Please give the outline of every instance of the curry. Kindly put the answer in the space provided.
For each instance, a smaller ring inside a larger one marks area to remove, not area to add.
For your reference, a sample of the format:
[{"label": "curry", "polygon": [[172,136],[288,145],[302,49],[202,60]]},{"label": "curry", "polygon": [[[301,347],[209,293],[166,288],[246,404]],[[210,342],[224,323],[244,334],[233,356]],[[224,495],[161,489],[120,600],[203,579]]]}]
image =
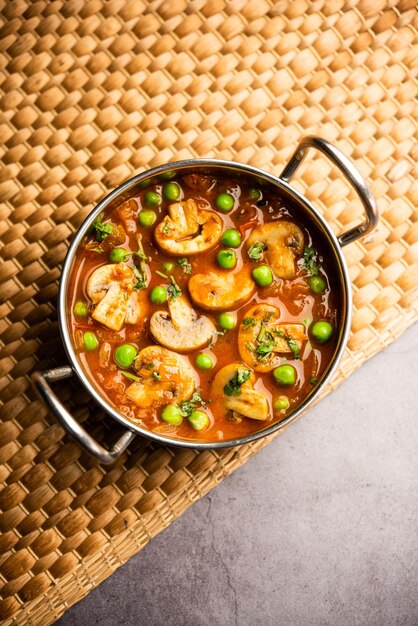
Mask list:
[{"label": "curry", "polygon": [[69,292],[68,312],[73,344],[85,371],[102,396],[123,416],[146,429],[180,439],[209,442],[226,441],[258,431],[288,416],[310,395],[327,372],[336,349],[340,319],[339,296],[334,260],[325,257],[326,244],[316,226],[301,221],[295,208],[262,182],[251,178],[224,178],[198,174],[178,175],[175,179],[169,175],[140,184],[136,195],[98,217],[77,254]]}]

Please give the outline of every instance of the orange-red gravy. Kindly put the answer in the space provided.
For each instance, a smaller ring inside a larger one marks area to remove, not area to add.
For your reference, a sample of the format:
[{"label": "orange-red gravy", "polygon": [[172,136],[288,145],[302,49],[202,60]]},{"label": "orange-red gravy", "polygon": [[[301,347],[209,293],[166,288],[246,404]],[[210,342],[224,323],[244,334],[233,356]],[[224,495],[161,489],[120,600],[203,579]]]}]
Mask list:
[{"label": "orange-red gravy", "polygon": [[[197,385],[204,400],[210,401],[210,385],[217,371],[229,363],[242,361],[237,348],[237,337],[242,319],[254,304],[263,302],[276,305],[280,310],[280,322],[301,322],[307,324],[324,319],[332,323],[334,330],[332,337],[324,346],[307,340],[301,353],[301,360],[283,357],[282,362],[295,366],[298,377],[295,385],[283,387],[276,383],[271,372],[265,373],[256,372],[257,382],[254,388],[264,392],[269,402],[271,412],[269,420],[264,422],[246,418],[238,423],[226,419],[224,414],[215,414],[210,402],[205,410],[212,420],[209,428],[200,432],[194,431],[185,418],[179,428],[166,424],[159,417],[161,407],[150,414],[129,400],[124,391],[132,382],[126,379],[114,381],[118,367],[112,358],[107,368],[100,367],[98,350],[88,352],[83,348],[82,335],[87,330],[93,330],[100,341],[107,341],[115,349],[119,344],[130,343],[139,350],[155,343],[149,333],[149,319],[155,311],[167,309],[167,304],[153,304],[148,296],[155,285],[169,285],[168,281],[157,275],[156,270],[163,271],[163,262],[172,261],[177,266],[173,272],[177,283],[184,293],[188,293],[187,285],[189,277],[177,263],[177,257],[169,257],[159,249],[153,238],[154,227],[165,217],[167,208],[172,202],[164,199],[159,207],[154,208],[159,218],[152,227],[140,227],[137,216],[141,208],[151,208],[144,203],[144,194],[150,190],[161,192],[164,183],[160,181],[138,192],[134,198],[125,202],[111,213],[105,213],[102,219],[124,227],[126,238],[121,237],[114,243],[131,251],[137,251],[136,234],[140,232],[145,253],[148,257],[148,287],[139,292],[144,317],[139,325],[125,325],[120,332],[111,331],[93,320],[90,315],[84,321],[73,314],[74,304],[81,299],[91,305],[86,293],[87,278],[95,268],[110,262],[108,254],[89,251],[85,246],[91,247],[94,237],[88,236],[78,252],[70,284],[68,304],[68,314],[73,343],[83,368],[97,389],[119,412],[133,422],[153,431],[173,437],[199,441],[218,441],[231,439],[252,433],[283,419],[296,408],[320,381],[335,352],[340,317],[337,275],[331,260],[327,259],[321,235],[312,225],[301,223],[296,210],[278,196],[276,191],[263,190],[262,199],[257,201],[249,197],[249,190],[257,186],[254,180],[209,177],[205,178],[176,177],[184,193],[183,199],[194,198],[200,207],[212,209],[222,217],[224,228],[235,228],[242,233],[242,246],[237,250],[238,264],[232,272],[239,271],[242,263],[251,264],[243,248],[252,228],[259,224],[279,219],[294,221],[302,230],[305,237],[305,246],[313,246],[319,253],[321,275],[326,278],[328,287],[325,293],[317,295],[310,290],[307,281],[309,274],[303,269],[301,260],[296,264],[297,274],[293,280],[278,280],[270,287],[257,289],[254,296],[245,304],[236,310],[237,322],[236,328],[215,336],[213,348],[204,348],[186,355],[195,371]],[[214,249],[201,255],[188,257],[193,274],[213,270],[220,271],[216,261],[216,253],[224,247],[220,242]],[[218,195],[227,191],[238,200],[238,206],[231,213],[223,214],[216,209],[215,200]],[[195,368],[195,357],[202,352],[210,354],[215,364],[214,369],[202,370]],[[271,403],[281,395],[286,395],[291,403],[289,409],[274,413]],[[221,332],[218,320],[219,312],[198,311],[209,317]],[[104,248],[111,249],[112,241],[109,237]]]}]

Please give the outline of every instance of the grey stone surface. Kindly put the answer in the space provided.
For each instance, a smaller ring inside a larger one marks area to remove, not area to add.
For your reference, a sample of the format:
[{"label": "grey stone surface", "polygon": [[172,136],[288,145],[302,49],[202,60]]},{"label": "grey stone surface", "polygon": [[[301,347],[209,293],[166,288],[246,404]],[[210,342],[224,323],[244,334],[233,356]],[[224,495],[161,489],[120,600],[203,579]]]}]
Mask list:
[{"label": "grey stone surface", "polygon": [[58,626],[112,625],[181,626],[259,625],[267,626],[350,625],[418,625],[418,615],[418,325],[414,326],[392,345],[371,360],[305,416],[188,511],[140,552],[58,621]]}]

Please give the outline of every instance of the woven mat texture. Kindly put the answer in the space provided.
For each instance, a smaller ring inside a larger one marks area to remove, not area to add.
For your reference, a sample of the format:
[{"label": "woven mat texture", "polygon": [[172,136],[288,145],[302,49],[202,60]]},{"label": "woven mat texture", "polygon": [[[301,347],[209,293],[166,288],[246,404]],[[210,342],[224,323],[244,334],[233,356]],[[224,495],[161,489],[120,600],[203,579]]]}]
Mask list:
[{"label": "woven mat texture", "polygon": [[[64,432],[33,393],[28,377],[34,368],[48,368],[66,362],[59,336],[56,310],[57,280],[71,236],[98,201],[119,183],[151,166],[192,156],[228,158],[279,173],[303,135],[316,134],[330,140],[351,157],[371,186],[382,214],[379,228],[368,239],[344,248],[354,289],[354,315],[350,343],[332,387],[402,333],[418,317],[418,171],[417,124],[418,20],[415,0],[280,1],[254,0],[173,0],[148,2],[139,0],[17,0],[1,3],[0,71],[1,239],[0,365],[1,369],[0,478],[5,484],[0,494],[0,618],[7,624],[49,624],[141,548],[187,508],[269,441],[218,452],[168,449],[139,438],[113,467],[102,467],[90,459]],[[339,233],[362,220],[360,202],[325,158],[311,154],[293,183],[324,212],[334,231]],[[73,382],[54,387],[79,419],[100,441],[111,442],[116,427]]]}]

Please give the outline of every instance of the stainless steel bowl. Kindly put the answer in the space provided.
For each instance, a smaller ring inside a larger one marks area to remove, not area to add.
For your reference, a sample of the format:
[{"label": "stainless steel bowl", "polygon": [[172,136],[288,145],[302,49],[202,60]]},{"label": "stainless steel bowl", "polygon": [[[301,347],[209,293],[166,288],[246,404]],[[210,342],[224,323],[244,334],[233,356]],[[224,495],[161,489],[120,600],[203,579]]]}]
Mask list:
[{"label": "stainless steel bowl", "polygon": [[[280,176],[276,177],[257,168],[229,161],[210,159],[190,159],[154,168],[136,176],[121,185],[101,201],[79,228],[66,255],[60,282],[58,303],[60,331],[70,364],[44,371],[35,371],[32,376],[33,383],[39,394],[59,422],[78,442],[88,452],[105,464],[114,462],[138,434],[167,445],[200,449],[232,447],[250,442],[270,434],[288,425],[310,406],[328,383],[335,371],[346,346],[351,323],[352,306],[351,289],[347,267],[341,248],[365,235],[375,227],[378,217],[375,201],[365,181],[350,160],[338,149],[323,139],[310,136],[302,140]],[[112,208],[136,194],[140,182],[158,176],[168,171],[175,171],[180,173],[209,171],[237,176],[250,175],[278,189],[282,197],[290,199],[293,205],[297,205],[298,211],[320,229],[338,268],[341,291],[341,324],[335,355],[320,383],[295,411],[283,420],[249,435],[221,442],[195,442],[176,439],[149,431],[131,422],[121,414],[100,395],[83,370],[72,345],[68,326],[67,307],[67,292],[77,250],[95,218],[107,208]],[[332,161],[356,190],[365,209],[365,220],[359,225],[336,237],[322,216],[309,201],[291,186],[289,182],[310,148],[316,148]],[[120,424],[127,429],[110,451],[105,449],[74,419],[52,390],[49,383],[67,378],[76,375],[98,404]]]}]

